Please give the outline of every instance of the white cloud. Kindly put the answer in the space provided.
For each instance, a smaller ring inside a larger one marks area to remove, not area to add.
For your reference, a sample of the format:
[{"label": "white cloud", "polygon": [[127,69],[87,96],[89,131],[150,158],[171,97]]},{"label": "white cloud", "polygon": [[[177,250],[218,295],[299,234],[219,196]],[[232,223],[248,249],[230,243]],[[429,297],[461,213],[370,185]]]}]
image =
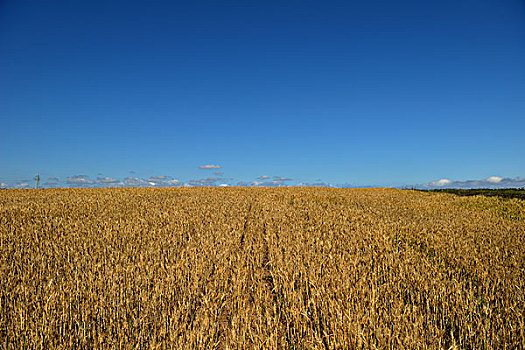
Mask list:
[{"label": "white cloud", "polygon": [[171,186],[177,186],[181,185],[181,182],[180,181],[176,179],[172,179],[172,180],[165,181],[165,184]]},{"label": "white cloud", "polygon": [[442,179],[419,185],[415,186],[417,188],[521,188],[525,187],[525,179],[520,177],[514,178],[508,178],[496,176],[491,176],[485,179],[477,180],[473,180],[459,181],[446,179]]},{"label": "white cloud", "polygon": [[8,186],[8,184],[6,183],[2,183],[4,182],[0,183],[0,188],[7,188]]},{"label": "white cloud", "polygon": [[152,186],[163,187],[180,186],[181,182],[180,181],[169,176],[154,176],[156,177],[151,177],[147,180]]},{"label": "white cloud", "polygon": [[503,179],[502,177],[496,176],[491,176],[484,180],[491,183],[498,183],[502,181]]},{"label": "white cloud", "polygon": [[74,175],[76,176],[69,177],[67,178],[67,182],[68,184],[77,185],[88,185],[95,184],[95,181],[88,179],[88,176],[84,175]]},{"label": "white cloud", "polygon": [[153,176],[155,177],[150,177],[149,180],[152,181],[163,181],[169,179],[171,179],[171,177],[165,176]]},{"label": "white cloud", "polygon": [[431,185],[440,187],[448,185],[452,183],[453,182],[449,179],[439,179],[441,180],[437,180],[430,183]]},{"label": "white cloud", "polygon": [[97,183],[103,185],[112,185],[120,183],[121,182],[117,179],[109,177],[105,177],[103,178],[99,178],[97,179]]},{"label": "white cloud", "polygon": [[145,186],[149,186],[150,185],[148,181],[139,178],[133,177],[128,177],[123,180],[123,184],[126,186],[135,187]]},{"label": "white cloud", "polygon": [[29,188],[30,185],[27,183],[23,183],[16,185],[15,188]]},{"label": "white cloud", "polygon": [[333,185],[328,183],[322,182],[308,182],[304,183],[298,183],[297,186],[302,187],[334,187]]},{"label": "white cloud", "polygon": [[293,179],[284,177],[278,176],[274,176],[273,181],[283,182],[286,181],[293,181],[291,180]]},{"label": "white cloud", "polygon": [[245,186],[264,187],[284,187],[288,186],[287,184],[281,181],[276,180],[266,181],[262,181],[255,180],[248,182],[242,181],[237,183],[238,186]]},{"label": "white cloud", "polygon": [[267,187],[285,187],[290,185],[285,182],[293,181],[291,180],[293,179],[279,176],[273,176],[273,180],[269,178],[271,177],[267,175],[263,175],[258,177],[254,180],[249,182],[243,181],[237,182],[237,186],[244,186]]},{"label": "white cloud", "polygon": [[222,167],[219,165],[202,165],[204,166],[199,166],[199,169],[219,169]]},{"label": "white cloud", "polygon": [[128,177],[123,180],[122,185],[130,187],[153,187],[151,186],[160,187],[166,187],[181,186],[183,185],[179,180],[171,178],[170,176],[154,176],[156,177],[151,177],[147,179],[143,179],[134,177]]},{"label": "white cloud", "polygon": [[220,178],[210,177],[203,179],[193,179],[189,181],[188,181],[187,185],[192,186],[190,187],[199,186],[216,186],[217,182],[221,180],[223,181],[225,179]]}]

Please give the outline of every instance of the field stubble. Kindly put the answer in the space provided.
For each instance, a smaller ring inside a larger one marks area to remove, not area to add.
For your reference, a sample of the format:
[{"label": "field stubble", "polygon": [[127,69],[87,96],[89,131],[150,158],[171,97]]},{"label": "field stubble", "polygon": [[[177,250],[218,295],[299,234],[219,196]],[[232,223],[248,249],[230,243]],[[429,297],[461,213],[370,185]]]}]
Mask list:
[{"label": "field stubble", "polygon": [[[485,210],[493,198],[466,197],[393,189],[195,188],[191,189],[97,189],[9,190],[0,192],[0,348],[226,348],[320,349],[419,348],[440,349],[525,348],[525,226],[522,218],[499,215],[500,210]],[[523,202],[512,202],[513,211],[524,212]]]}]

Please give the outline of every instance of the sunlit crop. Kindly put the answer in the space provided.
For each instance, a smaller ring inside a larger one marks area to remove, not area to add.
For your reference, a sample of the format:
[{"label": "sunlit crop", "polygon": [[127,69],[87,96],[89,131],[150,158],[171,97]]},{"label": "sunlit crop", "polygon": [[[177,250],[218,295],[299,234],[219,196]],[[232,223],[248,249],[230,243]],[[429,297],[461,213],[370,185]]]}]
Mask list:
[{"label": "sunlit crop", "polygon": [[495,199],[390,189],[216,188],[174,188],[170,189],[102,189],[8,190],[0,191],[0,348],[169,348],[372,349],[377,348],[482,349],[525,348],[525,227],[522,202],[514,199],[510,211],[505,211],[505,202]]}]

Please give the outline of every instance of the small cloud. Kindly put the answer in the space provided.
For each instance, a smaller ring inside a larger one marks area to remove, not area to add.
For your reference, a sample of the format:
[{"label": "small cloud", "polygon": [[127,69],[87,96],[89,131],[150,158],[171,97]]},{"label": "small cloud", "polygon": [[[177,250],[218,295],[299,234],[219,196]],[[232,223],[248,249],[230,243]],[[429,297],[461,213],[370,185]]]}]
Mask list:
[{"label": "small cloud", "polygon": [[172,177],[164,176],[153,176],[155,177],[151,177],[147,180],[154,181],[163,181],[171,178]]},{"label": "small cloud", "polygon": [[0,183],[0,188],[4,189],[8,188],[8,184],[6,183],[2,183],[4,182]]},{"label": "small cloud", "polygon": [[182,186],[182,183],[178,180],[168,176],[155,176],[147,179],[142,179],[134,177],[128,177],[124,179],[122,183],[124,186],[133,187],[165,187]]},{"label": "small cloud", "polygon": [[133,177],[128,177],[123,180],[123,184],[126,186],[133,187],[139,187],[150,186],[149,182],[145,180],[139,178]]},{"label": "small cloud", "polygon": [[484,180],[491,183],[500,183],[503,179],[502,177],[496,176],[491,176]]},{"label": "small cloud", "polygon": [[283,183],[284,182],[274,180],[268,181],[261,181],[255,180],[250,182],[244,183],[238,183],[239,186],[245,186],[264,187],[280,187],[287,186],[287,184]]},{"label": "small cloud", "polygon": [[448,179],[442,179],[438,180],[431,182],[431,186],[432,185],[440,187],[448,185],[452,183],[452,181]]},{"label": "small cloud", "polygon": [[314,182],[298,183],[297,186],[300,187],[334,187],[334,185],[327,183],[320,181],[322,182]]},{"label": "small cloud", "polygon": [[442,179],[419,185],[415,186],[417,188],[461,188],[465,189],[472,188],[520,188],[525,187],[525,179],[517,177],[518,178],[508,178],[496,176],[491,176],[485,179],[477,180],[473,180],[459,181],[447,179]]},{"label": "small cloud", "polygon": [[271,177],[267,175],[261,175],[254,180],[249,182],[242,181],[237,183],[238,186],[242,186],[265,187],[283,187],[290,186],[285,182],[292,181],[292,179],[284,177],[278,176],[274,176],[272,180]]},{"label": "small cloud", "polygon": [[95,184],[95,181],[88,179],[88,176],[86,175],[74,175],[76,176],[68,177],[67,179],[67,183],[73,185],[90,185]]},{"label": "small cloud", "polygon": [[109,177],[106,177],[102,178],[97,178],[97,183],[103,185],[110,185],[119,184],[120,182],[119,180],[114,178]]},{"label": "small cloud", "polygon": [[222,167],[219,165],[202,165],[204,166],[199,166],[199,169],[219,169]]},{"label": "small cloud", "polygon": [[15,188],[28,188],[31,186],[27,183],[23,183],[16,185]]},{"label": "small cloud", "polygon": [[209,178],[201,179],[195,179],[188,181],[187,185],[189,185],[193,187],[212,186],[216,186],[218,181],[220,180],[224,180],[222,178],[208,177]]},{"label": "small cloud", "polygon": [[175,179],[170,179],[172,180],[165,181],[165,184],[169,186],[180,186],[182,184],[179,180]]},{"label": "small cloud", "polygon": [[226,184],[220,184],[219,187],[227,187],[230,185]]},{"label": "small cloud", "polygon": [[288,181],[292,181],[292,179],[291,178],[287,178],[278,176],[274,176],[273,180],[276,181],[283,182]]},{"label": "small cloud", "polygon": [[156,183],[152,182],[142,179],[133,177],[128,177],[123,180],[123,184],[126,186],[133,187],[148,187],[156,185],[154,184]]},{"label": "small cloud", "polygon": [[135,171],[134,170],[130,170],[129,173],[131,174],[135,174]]},{"label": "small cloud", "polygon": [[48,181],[54,182],[58,182],[60,180],[56,177],[50,177],[49,176]]},{"label": "small cloud", "polygon": [[154,176],[156,177],[151,177],[147,180],[152,186],[165,187],[179,186],[182,185],[180,181],[176,179],[174,179],[170,176]]},{"label": "small cloud", "polygon": [[214,172],[214,175],[221,177],[222,177],[224,173],[222,172],[216,171],[218,172]]}]

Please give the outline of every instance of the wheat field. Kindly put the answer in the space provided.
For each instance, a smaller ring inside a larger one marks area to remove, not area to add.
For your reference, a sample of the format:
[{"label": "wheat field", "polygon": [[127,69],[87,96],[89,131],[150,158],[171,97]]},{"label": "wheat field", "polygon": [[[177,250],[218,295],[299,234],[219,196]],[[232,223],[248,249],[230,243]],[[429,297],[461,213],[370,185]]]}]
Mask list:
[{"label": "wheat field", "polygon": [[525,349],[525,206],[523,201],[388,189],[258,188],[124,188],[112,189],[0,190],[0,349],[142,348],[146,349]]}]

